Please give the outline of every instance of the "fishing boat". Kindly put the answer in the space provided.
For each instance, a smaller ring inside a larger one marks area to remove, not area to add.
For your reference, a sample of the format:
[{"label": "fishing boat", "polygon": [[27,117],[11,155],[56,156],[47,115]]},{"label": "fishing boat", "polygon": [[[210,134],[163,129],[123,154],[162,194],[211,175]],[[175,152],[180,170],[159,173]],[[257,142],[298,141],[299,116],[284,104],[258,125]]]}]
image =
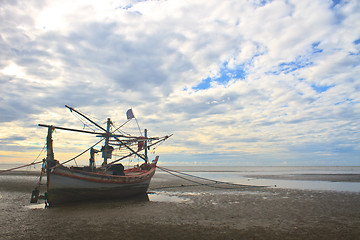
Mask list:
[{"label": "fishing boat", "polygon": [[[37,203],[40,199],[44,199],[47,206],[55,205],[77,201],[84,201],[103,199],[118,199],[146,193],[151,180],[155,173],[158,157],[151,161],[148,158],[148,151],[154,148],[171,136],[155,137],[148,137],[146,128],[143,135],[137,136],[125,133],[119,129],[132,119],[135,119],[138,126],[139,126],[131,108],[126,112],[127,120],[124,124],[116,128],[110,118],[107,119],[105,128],[98,124],[83,113],[73,108],[66,105],[69,110],[97,128],[94,130],[76,129],[43,124],[38,126],[47,128],[46,148],[47,154],[43,161],[41,173],[38,184],[32,192],[31,203]],[[61,163],[54,157],[53,142],[53,136],[54,130],[62,130],[96,135],[95,136],[101,139],[75,157]],[[86,152],[90,153],[89,165],[80,167],[76,166],[69,167],[64,164],[75,160]],[[126,169],[120,162],[136,155],[144,163],[135,165]],[[95,155],[100,152],[103,160],[101,166],[96,167]],[[121,155],[116,155],[116,159],[109,161],[114,158],[113,151],[122,149]],[[46,185],[46,190],[43,195],[40,195],[42,185]],[[103,142],[101,149],[96,149],[96,146]],[[46,184],[42,184],[42,180],[46,175]]]}]

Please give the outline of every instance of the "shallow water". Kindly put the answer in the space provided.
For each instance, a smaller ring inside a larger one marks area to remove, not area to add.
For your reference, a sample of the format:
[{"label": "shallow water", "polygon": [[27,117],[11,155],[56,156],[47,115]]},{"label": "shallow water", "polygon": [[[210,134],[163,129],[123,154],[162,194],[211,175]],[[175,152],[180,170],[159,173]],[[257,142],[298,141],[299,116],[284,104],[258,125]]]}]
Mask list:
[{"label": "shallow water", "polygon": [[183,203],[191,203],[191,199],[187,197],[186,198],[187,194],[185,193],[173,192],[155,191],[150,191],[152,192],[148,192],[149,201],[156,202],[164,202]]}]

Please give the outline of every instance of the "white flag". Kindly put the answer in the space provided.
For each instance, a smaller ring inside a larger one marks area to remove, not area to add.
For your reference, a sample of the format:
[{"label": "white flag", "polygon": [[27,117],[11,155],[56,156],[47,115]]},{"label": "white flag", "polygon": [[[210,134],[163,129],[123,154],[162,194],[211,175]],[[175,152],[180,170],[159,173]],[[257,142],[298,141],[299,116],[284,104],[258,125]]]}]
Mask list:
[{"label": "white flag", "polygon": [[127,116],[128,121],[129,120],[133,118],[135,118],[133,113],[132,110],[133,109],[128,109],[130,110],[127,110],[126,114]]}]

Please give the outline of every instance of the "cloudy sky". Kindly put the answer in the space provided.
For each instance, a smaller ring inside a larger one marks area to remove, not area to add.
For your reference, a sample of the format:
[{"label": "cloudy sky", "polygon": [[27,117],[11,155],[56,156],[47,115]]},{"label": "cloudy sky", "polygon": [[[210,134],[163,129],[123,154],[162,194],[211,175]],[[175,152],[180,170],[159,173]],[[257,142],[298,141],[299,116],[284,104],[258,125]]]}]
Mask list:
[{"label": "cloudy sky", "polygon": [[[150,136],[171,134],[175,135],[157,149],[162,164],[235,165],[330,165],[360,165],[360,1],[321,0],[280,1],[252,0],[245,1],[231,0],[220,1],[216,0],[103,1],[77,0],[0,0],[0,162],[29,163],[36,158],[44,145],[46,129],[38,127],[38,123],[83,128],[82,124],[63,105],[69,105],[95,117],[102,123],[110,116],[118,125],[126,120],[126,110],[132,107],[141,127],[148,128]],[[55,135],[55,155],[58,159],[81,151],[87,142],[76,134],[57,131]]]}]

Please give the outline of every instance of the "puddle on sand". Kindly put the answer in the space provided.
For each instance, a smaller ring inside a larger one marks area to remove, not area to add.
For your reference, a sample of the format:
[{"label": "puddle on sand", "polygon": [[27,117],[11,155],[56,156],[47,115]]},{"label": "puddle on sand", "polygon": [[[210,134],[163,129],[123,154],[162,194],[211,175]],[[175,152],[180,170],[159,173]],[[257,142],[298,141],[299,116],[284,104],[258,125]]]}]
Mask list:
[{"label": "puddle on sand", "polygon": [[180,196],[179,195],[175,193],[161,192],[148,192],[148,196],[150,201],[155,202],[166,202],[181,203],[185,203],[191,201],[189,200],[191,199]]},{"label": "puddle on sand", "polygon": [[27,209],[45,209],[45,204],[44,203],[40,203],[38,204],[33,204],[25,206]]}]

